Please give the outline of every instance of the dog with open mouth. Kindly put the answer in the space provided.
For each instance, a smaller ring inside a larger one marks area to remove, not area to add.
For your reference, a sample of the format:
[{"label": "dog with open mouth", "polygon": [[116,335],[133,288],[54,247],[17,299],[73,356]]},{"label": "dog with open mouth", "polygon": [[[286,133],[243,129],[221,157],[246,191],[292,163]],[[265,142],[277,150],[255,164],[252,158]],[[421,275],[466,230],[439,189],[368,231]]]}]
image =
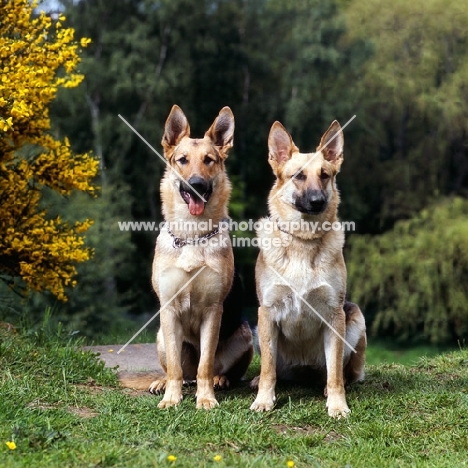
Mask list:
[{"label": "dog with open mouth", "polygon": [[187,184],[184,180],[180,184],[180,189],[179,189],[181,196],[187,205],[188,205],[190,214],[194,216],[201,216],[204,212],[205,206],[212,194],[212,181],[207,181],[203,178],[199,176],[194,176],[189,179]]},{"label": "dog with open mouth", "polygon": [[243,320],[239,301],[225,301],[231,289],[234,275],[234,258],[229,233],[219,227],[228,219],[228,204],[231,188],[225,169],[225,160],[233,143],[234,117],[229,107],[224,107],[202,138],[191,138],[189,123],[181,108],[174,105],[166,121],[162,144],[168,165],[161,183],[162,212],[167,225],[157,238],[152,274],[152,284],[161,304],[160,328],[157,334],[158,355],[164,376],[151,373],[121,374],[119,378],[123,386],[140,389],[147,388],[153,393],[165,393],[157,407],[165,408],[179,404],[182,399],[182,382],[197,380],[196,408],[212,409],[217,403],[213,388],[226,388],[244,375],[253,357],[252,332],[247,322]]}]

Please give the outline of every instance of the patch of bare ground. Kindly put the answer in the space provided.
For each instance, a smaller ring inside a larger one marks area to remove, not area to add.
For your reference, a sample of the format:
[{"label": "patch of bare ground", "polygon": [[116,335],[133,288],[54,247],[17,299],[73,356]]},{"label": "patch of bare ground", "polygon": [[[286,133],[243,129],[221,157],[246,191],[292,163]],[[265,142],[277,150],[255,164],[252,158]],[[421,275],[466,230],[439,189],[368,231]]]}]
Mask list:
[{"label": "patch of bare ground", "polygon": [[344,436],[334,431],[330,431],[326,436],[325,435],[324,442],[329,443],[334,443],[344,439]]},{"label": "patch of bare ground", "polygon": [[86,383],[80,384],[76,384],[75,386],[79,388],[89,390],[91,393],[96,394],[106,390],[106,387],[101,386],[96,384],[96,381],[90,377],[89,377]]},{"label": "patch of bare ground", "polygon": [[129,388],[124,388],[121,392],[127,395],[135,397],[144,396],[153,396],[149,394],[148,390],[137,390]]},{"label": "patch of bare ground", "polygon": [[304,426],[291,426],[284,424],[274,424],[272,427],[274,431],[278,433],[278,434],[299,436],[310,435],[322,434],[322,431],[317,427],[312,426],[308,425]]},{"label": "patch of bare ground", "polygon": [[28,408],[35,409],[46,410],[57,409],[58,405],[59,404],[49,404],[41,402],[39,399],[36,399],[26,405]]},{"label": "patch of bare ground", "polygon": [[[89,408],[85,407],[69,407],[65,410],[70,413],[78,416],[85,419],[95,417],[100,414]],[[38,409],[43,411],[50,410],[55,410],[59,408],[59,404],[50,404],[42,402],[38,399],[36,399],[28,404],[27,407],[33,409]]]},{"label": "patch of bare ground", "polygon": [[66,410],[70,413],[80,417],[84,419],[87,419],[95,417],[99,415],[100,414],[96,412],[89,408],[85,407],[70,407]]},{"label": "patch of bare ground", "polygon": [[318,435],[323,436],[323,441],[329,444],[337,442],[345,438],[344,436],[334,431],[326,433],[319,428],[310,425],[302,426],[291,426],[284,424],[276,424],[272,426],[274,431],[281,435],[296,436]]}]

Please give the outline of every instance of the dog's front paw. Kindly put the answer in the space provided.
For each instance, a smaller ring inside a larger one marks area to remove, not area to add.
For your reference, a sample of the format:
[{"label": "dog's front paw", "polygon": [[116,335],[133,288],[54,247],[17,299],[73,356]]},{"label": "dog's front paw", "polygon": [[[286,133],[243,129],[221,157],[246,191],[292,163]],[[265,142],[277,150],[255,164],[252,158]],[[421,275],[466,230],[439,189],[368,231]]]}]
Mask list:
[{"label": "dog's front paw", "polygon": [[230,383],[226,376],[222,375],[218,375],[214,377],[213,382],[213,387],[218,390],[218,389],[222,389],[224,390],[229,388],[230,387]]},{"label": "dog's front paw", "polygon": [[179,405],[182,399],[182,395],[179,396],[181,397],[171,395],[167,397],[165,395],[158,405],[158,408],[163,409]]},{"label": "dog's front paw", "polygon": [[165,378],[161,378],[154,381],[150,384],[148,391],[153,394],[158,395],[164,392],[164,391],[166,387],[166,380]]},{"label": "dog's front paw", "polygon": [[337,408],[331,407],[328,408],[328,413],[330,417],[337,419],[345,418],[349,415],[350,411],[346,404],[346,406],[345,407],[341,407]]},{"label": "dog's front paw", "polygon": [[218,402],[215,398],[199,397],[201,398],[197,398],[196,407],[198,409],[205,409],[207,410],[212,409],[217,406],[218,406]]},{"label": "dog's front paw", "polygon": [[330,417],[337,419],[346,418],[350,412],[350,410],[347,404],[344,396],[337,396],[333,397],[329,396],[327,400],[327,404],[326,405],[328,409],[328,413]]},{"label": "dog's front paw", "polygon": [[273,409],[276,399],[274,396],[272,397],[267,397],[265,398],[261,397],[257,397],[255,401],[252,404],[250,408],[251,410],[259,412],[269,411]]},{"label": "dog's front paw", "polygon": [[165,379],[161,379],[153,382],[150,387],[150,391],[153,390],[152,393],[160,393],[165,387],[165,391],[163,399],[158,403],[158,408],[162,409],[178,405],[182,400],[182,381]]}]

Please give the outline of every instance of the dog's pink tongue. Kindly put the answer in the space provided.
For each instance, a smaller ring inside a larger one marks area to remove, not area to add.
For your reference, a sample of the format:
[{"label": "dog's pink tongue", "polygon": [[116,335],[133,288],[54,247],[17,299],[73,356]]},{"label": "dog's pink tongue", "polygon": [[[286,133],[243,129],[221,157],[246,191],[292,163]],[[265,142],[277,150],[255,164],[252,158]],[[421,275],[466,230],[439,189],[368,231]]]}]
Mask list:
[{"label": "dog's pink tongue", "polygon": [[198,216],[202,214],[203,214],[205,205],[204,206],[204,201],[198,198],[197,196],[196,200],[194,197],[190,196],[189,203],[189,211],[191,215]]}]

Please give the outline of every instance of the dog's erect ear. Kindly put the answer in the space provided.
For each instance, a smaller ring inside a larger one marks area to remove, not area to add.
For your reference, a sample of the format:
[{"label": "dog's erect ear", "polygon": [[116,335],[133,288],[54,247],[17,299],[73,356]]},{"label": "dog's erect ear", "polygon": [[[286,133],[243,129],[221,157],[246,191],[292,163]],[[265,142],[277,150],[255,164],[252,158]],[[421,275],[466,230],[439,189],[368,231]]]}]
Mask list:
[{"label": "dog's erect ear", "polygon": [[170,150],[177,145],[184,136],[190,136],[190,129],[187,118],[180,107],[174,104],[165,124],[165,129],[161,144],[166,152],[169,152],[170,157]]},{"label": "dog's erect ear", "polygon": [[268,160],[274,172],[276,173],[278,168],[291,158],[292,153],[298,150],[292,139],[292,138],[288,132],[280,122],[276,121],[271,127],[268,139],[269,155]]},{"label": "dog's erect ear", "polygon": [[332,122],[329,128],[324,134],[321,139],[320,144],[317,148],[317,151],[321,151],[325,159],[330,162],[339,170],[340,166],[343,161],[344,136],[340,124],[336,120]]},{"label": "dog's erect ear", "polygon": [[218,147],[223,158],[227,158],[227,153],[233,145],[234,127],[235,129],[234,116],[230,108],[226,106],[227,107],[222,108],[218,115],[209,129],[206,131],[205,136],[209,137],[213,141],[214,145]]}]

